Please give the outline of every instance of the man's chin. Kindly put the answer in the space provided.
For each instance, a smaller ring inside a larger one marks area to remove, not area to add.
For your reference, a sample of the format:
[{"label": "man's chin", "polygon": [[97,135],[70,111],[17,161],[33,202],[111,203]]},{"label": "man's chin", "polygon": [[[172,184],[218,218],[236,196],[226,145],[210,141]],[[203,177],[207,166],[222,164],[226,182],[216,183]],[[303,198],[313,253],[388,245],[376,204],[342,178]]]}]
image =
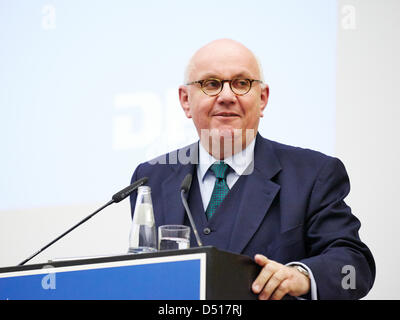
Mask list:
[{"label": "man's chin", "polygon": [[220,129],[216,129],[215,132],[212,132],[212,136],[214,137],[220,138],[231,139],[237,136],[241,135],[241,129],[227,128],[218,128]]},{"label": "man's chin", "polygon": [[253,140],[254,136],[254,130],[247,130],[239,129],[232,127],[225,126],[213,129],[201,129],[201,140],[204,147],[216,158],[225,158],[230,156],[235,153],[240,151],[245,148],[248,143]]},{"label": "man's chin", "polygon": [[217,138],[231,138],[238,137],[242,136],[242,129],[233,127],[231,126],[221,126],[217,128],[215,128],[210,130],[210,136]]},{"label": "man's chin", "polygon": [[245,129],[237,128],[230,126],[222,126],[222,127],[207,129],[201,129],[200,134],[202,140],[223,141],[223,140],[228,141],[239,142],[239,143],[243,140],[247,140],[247,139],[251,140],[254,138],[256,130],[252,129]]}]

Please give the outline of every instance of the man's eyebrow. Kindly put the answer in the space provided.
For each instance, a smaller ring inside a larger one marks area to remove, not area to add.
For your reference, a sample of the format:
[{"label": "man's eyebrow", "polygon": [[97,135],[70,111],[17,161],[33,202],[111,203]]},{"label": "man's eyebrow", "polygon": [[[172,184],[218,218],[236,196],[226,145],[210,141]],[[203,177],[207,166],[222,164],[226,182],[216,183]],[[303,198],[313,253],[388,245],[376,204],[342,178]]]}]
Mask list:
[{"label": "man's eyebrow", "polygon": [[[201,80],[212,78],[215,78],[223,80],[221,76],[217,75],[217,73],[209,72],[208,72],[201,76]],[[251,78],[250,74],[247,72],[242,72],[235,74],[232,78],[232,79],[237,78]]]},{"label": "man's eyebrow", "polygon": [[237,74],[233,77],[236,78],[251,78],[250,74],[246,72],[242,72]]},{"label": "man's eyebrow", "polygon": [[220,78],[216,73],[212,73],[208,72],[209,73],[206,73],[199,78],[203,79],[216,78],[220,79]]}]

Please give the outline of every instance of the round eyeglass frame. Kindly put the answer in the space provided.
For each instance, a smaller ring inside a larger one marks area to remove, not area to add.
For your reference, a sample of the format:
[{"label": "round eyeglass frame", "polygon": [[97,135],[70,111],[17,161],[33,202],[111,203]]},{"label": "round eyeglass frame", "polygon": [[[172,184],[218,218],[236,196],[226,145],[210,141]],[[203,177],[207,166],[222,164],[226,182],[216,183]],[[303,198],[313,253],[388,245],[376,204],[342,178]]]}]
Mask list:
[{"label": "round eyeglass frame", "polygon": [[[193,81],[185,84],[188,85],[200,84],[200,87],[203,92],[204,93],[209,96],[217,96],[223,89],[224,83],[227,82],[229,83],[229,86],[231,90],[235,95],[242,96],[248,93],[251,89],[254,81],[255,82],[263,83],[263,81],[254,79],[236,78],[228,80],[223,80],[216,78],[208,78],[208,79]],[[203,86],[204,83],[211,80],[214,80],[220,83],[220,86],[219,91],[214,94],[210,94],[206,92]],[[247,91],[243,93],[239,93],[235,92],[235,90],[232,86],[232,82],[238,80],[245,80],[249,82],[249,87]]]}]

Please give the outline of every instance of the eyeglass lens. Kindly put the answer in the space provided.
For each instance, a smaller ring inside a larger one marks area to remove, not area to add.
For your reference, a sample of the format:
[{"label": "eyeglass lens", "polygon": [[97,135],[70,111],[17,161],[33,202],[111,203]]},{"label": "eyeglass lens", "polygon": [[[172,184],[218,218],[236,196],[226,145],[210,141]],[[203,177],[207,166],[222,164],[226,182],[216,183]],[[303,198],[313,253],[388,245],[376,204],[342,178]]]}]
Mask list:
[{"label": "eyeglass lens", "polygon": [[[234,79],[230,81],[229,80],[231,89],[235,94],[241,95],[245,94],[249,91],[251,86],[251,82],[247,79]],[[202,86],[202,90],[207,94],[211,95],[215,95],[222,91],[222,81],[218,79],[208,79],[203,82]]]}]

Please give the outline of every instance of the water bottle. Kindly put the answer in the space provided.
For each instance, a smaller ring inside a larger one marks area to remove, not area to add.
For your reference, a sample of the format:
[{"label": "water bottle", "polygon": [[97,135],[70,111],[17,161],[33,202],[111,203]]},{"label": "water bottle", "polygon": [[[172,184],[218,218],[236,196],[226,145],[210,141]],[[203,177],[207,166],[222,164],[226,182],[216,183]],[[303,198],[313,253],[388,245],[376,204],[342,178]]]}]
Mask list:
[{"label": "water bottle", "polygon": [[156,231],[151,194],[151,188],[147,186],[142,186],[138,188],[138,192],[129,240],[129,253],[145,253],[157,251]]}]

